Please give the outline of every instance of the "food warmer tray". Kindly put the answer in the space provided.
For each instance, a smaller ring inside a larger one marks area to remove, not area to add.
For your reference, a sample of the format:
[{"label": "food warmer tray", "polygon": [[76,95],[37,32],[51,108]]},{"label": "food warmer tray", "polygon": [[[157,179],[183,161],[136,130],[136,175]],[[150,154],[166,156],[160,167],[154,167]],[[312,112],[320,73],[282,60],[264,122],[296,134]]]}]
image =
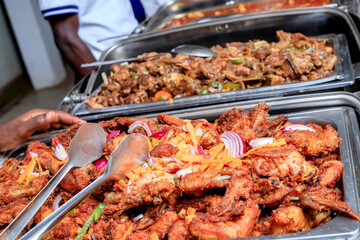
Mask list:
[{"label": "food warmer tray", "polygon": [[[263,3],[265,9],[280,3],[284,3],[287,1],[282,1],[252,0],[215,0],[211,1],[205,0],[173,0],[167,2],[161,6],[151,18],[145,23],[138,28],[133,31],[136,33],[143,32],[147,32],[151,31],[164,29],[163,27],[167,24],[172,20],[181,18],[190,14],[193,14],[198,11],[218,10],[218,9],[235,7],[239,4],[244,4],[246,7],[246,4],[259,3]],[[187,24],[195,24],[214,20],[232,15],[236,15],[238,17],[244,14],[251,14],[251,12],[247,13],[229,14],[217,16],[212,16],[201,18],[193,22]],[[321,7],[332,7],[336,8],[340,5],[339,1],[335,0],[329,0],[326,5],[312,7],[312,8]],[[317,1],[311,1],[312,3]]]},{"label": "food warmer tray", "polygon": [[[359,146],[360,142],[359,131],[359,123],[357,117],[360,112],[360,99],[354,95],[349,93],[338,93],[334,95],[327,93],[320,95],[311,95],[297,96],[274,99],[267,99],[267,104],[271,106],[270,113],[272,119],[279,115],[288,115],[290,121],[302,123],[306,123],[311,122],[316,123],[324,127],[327,124],[331,124],[339,132],[339,136],[343,139],[340,145],[340,154],[342,162],[344,163],[343,174],[338,186],[343,191],[343,198],[355,212],[360,212],[359,205],[358,185],[360,186],[359,170],[360,158]],[[340,214],[329,222],[323,225],[305,232],[280,235],[275,235],[256,237],[253,239],[356,239],[360,234],[360,223],[352,218]],[[255,106],[259,101],[253,101],[233,103],[228,105],[223,104],[215,106],[201,107],[188,111],[184,110],[176,112],[166,112],[180,118],[191,119],[205,118],[212,121],[229,109],[236,107],[248,110]],[[26,144],[11,153],[5,157],[22,157],[26,149]],[[40,140],[50,145],[51,138]],[[87,119],[94,121],[105,120],[93,116],[93,119]],[[145,117],[156,117],[156,114],[141,115]],[[323,100],[329,97],[329,101]]]},{"label": "food warmer tray", "polygon": [[102,82],[101,72],[109,73],[109,66],[104,66],[97,68],[65,97],[58,109],[77,115],[89,115],[112,111],[116,111],[125,114],[129,112],[139,114],[149,112],[157,112],[203,105],[276,96],[280,96],[333,89],[343,90],[347,85],[347,91],[354,91],[351,86],[354,82],[353,71],[348,67],[349,53],[352,62],[360,62],[360,45],[359,34],[354,23],[348,14],[338,9],[332,8],[323,8],[318,10],[311,9],[289,10],[278,12],[271,12],[259,14],[247,15],[240,18],[229,18],[212,22],[161,31],[142,34],[132,38],[116,42],[103,53],[100,60],[107,60],[118,59],[136,56],[144,52],[156,51],[163,52],[185,43],[199,44],[209,47],[213,45],[236,41],[247,41],[253,39],[263,39],[269,41],[275,41],[275,31],[281,29],[290,32],[300,32],[308,36],[315,36],[333,34],[344,34],[346,38],[339,37],[339,47],[346,50],[347,41],[350,52],[342,53],[344,66],[342,71],[346,76],[339,80],[326,82],[324,79],[314,80],[312,82],[318,81],[323,82],[311,85],[311,81],[250,89],[200,96],[196,96],[174,100],[173,104],[169,106],[168,101],[139,104],[124,105],[97,109],[87,108],[81,101],[85,99],[87,95],[93,94],[92,86],[98,87]]}]

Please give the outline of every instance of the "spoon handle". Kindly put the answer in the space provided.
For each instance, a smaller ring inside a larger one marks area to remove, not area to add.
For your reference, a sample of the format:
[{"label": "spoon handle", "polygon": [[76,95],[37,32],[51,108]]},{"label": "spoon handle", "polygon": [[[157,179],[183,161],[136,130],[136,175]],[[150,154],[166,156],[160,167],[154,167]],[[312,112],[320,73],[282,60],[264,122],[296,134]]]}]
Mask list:
[{"label": "spoon handle", "polygon": [[3,232],[0,236],[1,240],[5,239],[8,240],[15,239],[21,232],[43,204],[63,178],[72,167],[67,161],[63,166],[53,177],[45,186],[22,211]]},{"label": "spoon handle", "polygon": [[89,67],[96,67],[106,65],[111,65],[113,64],[127,62],[140,60],[157,57],[163,56],[167,54],[168,53],[161,53],[159,54],[150,56],[140,57],[129,58],[125,59],[113,60],[97,62],[90,63],[86,63],[81,65],[82,68]]},{"label": "spoon handle", "polygon": [[104,174],[96,180],[69,200],[40,223],[38,224],[22,237],[20,240],[31,239],[33,240],[40,239],[50,230],[66,216],[68,212],[78,205],[83,199],[94,191],[105,181],[107,180],[107,176]]}]

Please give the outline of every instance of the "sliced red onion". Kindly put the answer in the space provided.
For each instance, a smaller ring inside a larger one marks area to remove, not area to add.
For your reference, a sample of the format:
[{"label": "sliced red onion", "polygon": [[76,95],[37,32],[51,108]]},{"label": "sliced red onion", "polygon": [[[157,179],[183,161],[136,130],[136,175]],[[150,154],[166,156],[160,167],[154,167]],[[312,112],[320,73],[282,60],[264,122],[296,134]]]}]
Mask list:
[{"label": "sliced red onion", "polygon": [[134,222],[135,222],[139,220],[145,216],[142,214],[140,214],[138,215],[131,220]]},{"label": "sliced red onion", "polygon": [[179,171],[180,169],[180,167],[173,167],[175,168],[171,168],[164,170],[167,172],[173,174]]},{"label": "sliced red onion", "polygon": [[40,176],[40,174],[36,172],[33,172],[32,175],[36,176]]},{"label": "sliced red onion", "polygon": [[142,168],[147,168],[149,166],[148,163],[144,163],[142,166]]},{"label": "sliced red onion", "polygon": [[189,167],[182,170],[180,170],[176,172],[176,177],[180,179],[185,176],[185,175],[193,172],[193,167],[192,165],[190,166]]},{"label": "sliced red onion", "polygon": [[112,138],[113,136],[117,136],[119,134],[120,130],[116,130],[118,131],[114,131],[108,134],[106,137],[108,139]]},{"label": "sliced red onion", "polygon": [[59,208],[59,204],[62,199],[62,197],[59,193],[55,198],[52,206],[54,210],[57,210]]},{"label": "sliced red onion", "polygon": [[29,152],[29,154],[31,158],[39,156],[38,155],[38,154],[33,152]]},{"label": "sliced red onion", "polygon": [[166,157],[162,157],[160,160],[164,162],[172,162],[175,161],[171,158]]},{"label": "sliced red onion", "polygon": [[107,166],[107,159],[104,157],[101,158],[93,162],[94,166],[95,164],[96,170],[97,170],[101,169]]},{"label": "sliced red onion", "polygon": [[291,132],[295,130],[302,131],[308,131],[315,132],[315,130],[307,126],[303,125],[289,125],[282,129],[283,132]]},{"label": "sliced red onion", "polygon": [[145,122],[141,120],[138,120],[134,122],[129,126],[128,133],[129,133],[133,132],[137,127],[141,127],[146,131],[147,135],[147,136],[151,136],[152,134],[151,130],[148,124]]},{"label": "sliced red onion", "polygon": [[185,126],[187,125],[183,125],[182,130],[187,133],[188,131],[187,127]]},{"label": "sliced red onion", "polygon": [[205,157],[206,154],[203,149],[201,145],[199,143],[197,146],[197,150],[200,155],[204,155]]},{"label": "sliced red onion", "polygon": [[227,180],[231,178],[232,177],[228,175],[224,175],[222,176],[218,176],[213,179],[215,179],[219,181]]},{"label": "sliced red onion", "polygon": [[54,153],[55,157],[57,157],[59,160],[64,161],[68,156],[68,155],[65,149],[61,143],[57,144],[57,146],[56,144]]},{"label": "sliced red onion", "polygon": [[177,159],[173,156],[171,156],[172,159],[181,166],[184,166],[186,164]]},{"label": "sliced red onion", "polygon": [[261,138],[255,139],[250,141],[249,144],[252,148],[254,148],[258,147],[262,145],[270,144],[274,142],[274,138],[270,137],[263,137],[265,138]]},{"label": "sliced red onion", "polygon": [[222,136],[221,140],[224,142],[225,148],[228,148],[229,150],[229,154],[235,157],[241,156],[241,155],[245,154],[246,150],[246,146],[244,141],[243,140],[237,133],[230,131],[226,131],[220,136]]},{"label": "sliced red onion", "polygon": [[194,146],[193,146],[189,144],[190,153],[193,155],[197,155],[196,151],[195,150]]},{"label": "sliced red onion", "polygon": [[166,135],[168,131],[167,129],[163,129],[163,130],[158,131],[151,135],[149,137],[157,139],[160,139]]},{"label": "sliced red onion", "polygon": [[203,134],[203,130],[200,128],[199,128],[195,130],[195,136],[202,136]]},{"label": "sliced red onion", "polygon": [[155,159],[154,159],[149,153],[147,158],[148,160],[148,165],[151,167],[155,165],[156,163]]}]

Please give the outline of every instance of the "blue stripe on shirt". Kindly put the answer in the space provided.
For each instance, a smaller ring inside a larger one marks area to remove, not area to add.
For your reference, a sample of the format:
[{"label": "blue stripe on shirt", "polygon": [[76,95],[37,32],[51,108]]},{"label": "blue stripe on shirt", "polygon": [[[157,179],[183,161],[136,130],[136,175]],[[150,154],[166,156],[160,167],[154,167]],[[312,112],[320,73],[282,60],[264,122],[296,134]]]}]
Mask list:
[{"label": "blue stripe on shirt", "polygon": [[78,10],[78,7],[75,5],[69,5],[65,6],[59,7],[47,9],[42,11],[42,15],[43,14],[50,12],[61,10],[72,9]]}]

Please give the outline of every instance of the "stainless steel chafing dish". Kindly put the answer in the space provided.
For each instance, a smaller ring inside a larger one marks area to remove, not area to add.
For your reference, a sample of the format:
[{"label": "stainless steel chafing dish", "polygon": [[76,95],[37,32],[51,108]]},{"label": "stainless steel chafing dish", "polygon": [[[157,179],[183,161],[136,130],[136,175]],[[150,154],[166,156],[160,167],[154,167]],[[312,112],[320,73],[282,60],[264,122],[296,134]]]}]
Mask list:
[{"label": "stainless steel chafing dish", "polygon": [[[66,96],[59,109],[78,115],[89,115],[112,111],[116,111],[125,114],[136,114],[148,112],[156,112],[174,109],[186,108],[196,106],[273,96],[278,96],[334,89],[354,90],[351,86],[354,82],[353,72],[349,61],[356,62],[360,61],[360,45],[359,34],[354,23],[348,14],[338,9],[332,8],[320,8],[316,9],[298,9],[249,15],[245,15],[240,18],[230,17],[196,25],[186,26],[179,28],[147,33],[136,36],[117,42],[106,50],[102,55],[100,60],[108,60],[125,58],[152,51],[164,52],[180,44],[189,43],[204,45],[209,47],[216,44],[223,44],[234,41],[247,41],[253,39],[262,39],[275,42],[275,31],[281,29],[290,32],[300,32],[308,36],[314,36],[335,34],[338,42],[338,49],[342,62],[342,70],[335,78],[326,78],[307,82],[303,82],[267,87],[263,87],[238,91],[177,99],[170,105],[165,102],[157,102],[116,106],[99,109],[89,109],[81,101],[94,92],[92,86],[98,87],[102,82],[101,72],[109,73],[109,67],[104,66],[94,70],[90,77],[85,79]],[[351,52],[347,51],[347,42]]]},{"label": "stainless steel chafing dish", "polygon": [[[343,193],[343,198],[356,212],[360,212],[359,205],[359,196],[358,192],[360,184],[359,172],[360,156],[360,151],[356,146],[360,145],[359,124],[358,119],[360,112],[360,99],[354,95],[347,93],[336,92],[331,94],[330,93],[316,94],[278,98],[268,98],[243,102],[236,102],[229,104],[225,104],[195,108],[190,110],[172,111],[167,113],[182,118],[190,119],[205,118],[212,121],[229,109],[234,107],[248,110],[256,105],[259,101],[264,100],[271,106],[270,113],[273,118],[277,115],[288,115],[291,121],[303,123],[313,122],[323,126],[326,124],[330,124],[336,128],[342,140],[340,147],[341,160],[344,164],[343,173],[339,186]],[[360,232],[360,223],[355,220],[340,214],[329,222],[323,225],[305,232],[296,233],[281,235],[262,236],[255,239],[343,239],[356,239]],[[85,119],[89,121],[98,121],[121,115],[113,112],[100,115],[89,116]],[[5,156],[5,158],[14,157],[21,157],[26,150],[26,145],[23,146]],[[139,116],[153,118],[157,115],[153,113]],[[40,140],[48,144],[51,144],[51,138]]]},{"label": "stainless steel chafing dish", "polygon": [[165,28],[176,27],[188,24],[194,24],[211,21],[231,15],[236,14],[239,16],[242,14],[248,14],[269,11],[273,11],[296,8],[313,7],[338,7],[346,4],[344,2],[333,0],[298,1],[280,0],[223,0],[211,0],[213,1],[205,0],[172,0],[174,1],[169,1],[159,8],[155,14],[143,25],[141,25],[134,31],[135,33],[152,31],[156,30],[160,30]]}]

